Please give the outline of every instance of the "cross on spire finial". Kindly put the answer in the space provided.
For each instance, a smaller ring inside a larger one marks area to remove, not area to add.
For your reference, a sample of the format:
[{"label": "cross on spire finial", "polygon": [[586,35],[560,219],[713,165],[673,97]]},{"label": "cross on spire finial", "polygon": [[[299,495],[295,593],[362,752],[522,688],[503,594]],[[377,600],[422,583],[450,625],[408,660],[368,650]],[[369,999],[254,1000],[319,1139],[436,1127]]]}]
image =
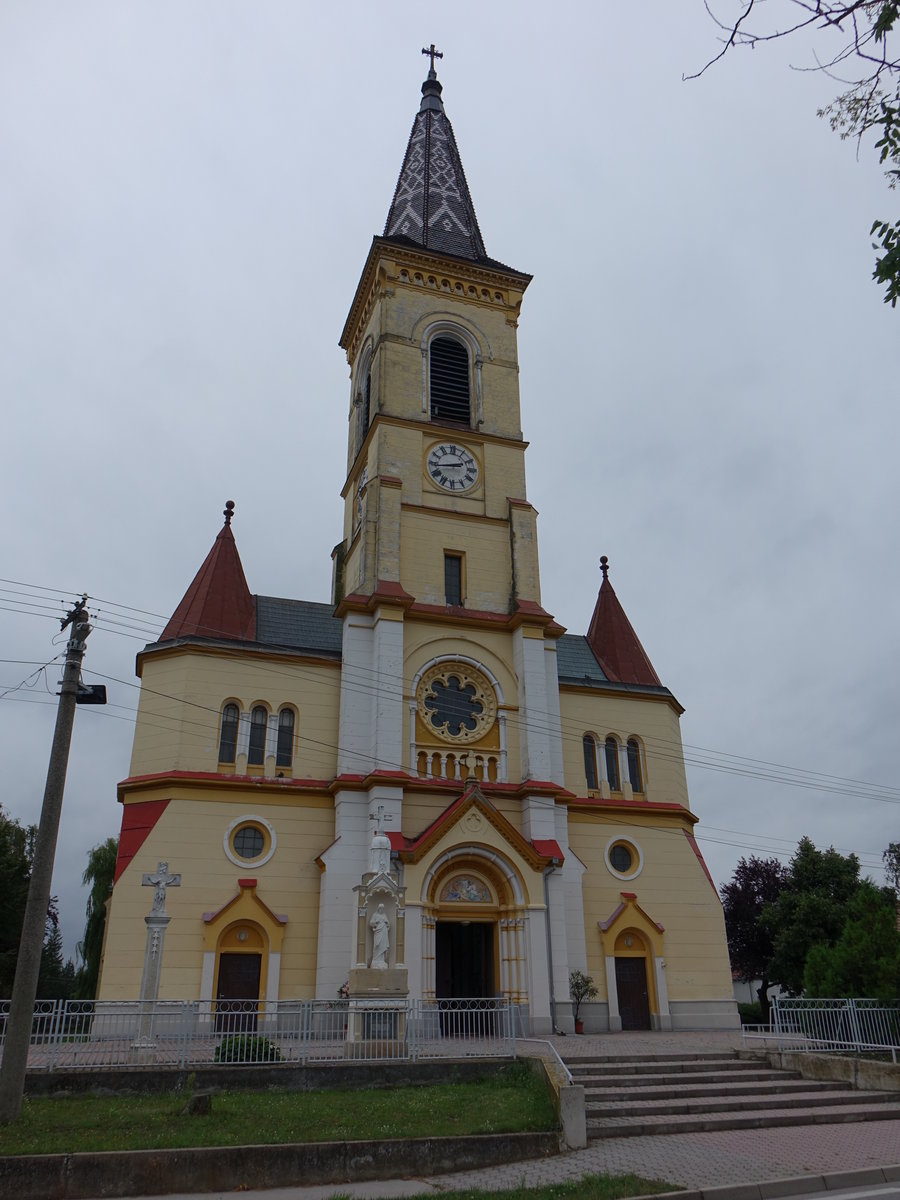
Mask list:
[{"label": "cross on spire finial", "polygon": [[436,78],[435,65],[435,58],[442,59],[444,54],[436,49],[434,43],[431,43],[430,48],[423,48],[421,53],[430,57],[430,65],[429,78]]}]

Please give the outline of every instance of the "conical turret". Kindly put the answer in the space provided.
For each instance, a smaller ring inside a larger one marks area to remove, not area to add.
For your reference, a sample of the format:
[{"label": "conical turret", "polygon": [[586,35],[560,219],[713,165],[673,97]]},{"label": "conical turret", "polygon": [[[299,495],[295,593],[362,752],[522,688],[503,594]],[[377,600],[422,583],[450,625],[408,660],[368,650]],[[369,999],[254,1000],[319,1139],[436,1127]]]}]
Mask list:
[{"label": "conical turret", "polygon": [[230,640],[255,641],[256,613],[254,599],[249,590],[231,527],[234,502],[229,500],[224,511],[225,522],[209,553],[160,637],[161,642],[189,636]]},{"label": "conical turret", "polygon": [[607,677],[615,682],[652,686],[663,686],[622,607],[608,578],[608,558],[604,555],[600,559],[603,579],[587,635],[587,641]]}]

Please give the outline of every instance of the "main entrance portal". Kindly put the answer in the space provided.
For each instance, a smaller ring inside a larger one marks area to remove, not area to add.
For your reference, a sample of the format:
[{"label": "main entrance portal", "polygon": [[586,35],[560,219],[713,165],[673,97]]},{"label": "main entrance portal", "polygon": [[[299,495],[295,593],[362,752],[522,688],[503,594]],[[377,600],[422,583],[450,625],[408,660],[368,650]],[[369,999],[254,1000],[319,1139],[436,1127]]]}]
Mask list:
[{"label": "main entrance portal", "polygon": [[495,979],[495,922],[443,921],[438,920],[435,929],[435,993],[438,1000],[446,999],[491,997],[497,994]]}]

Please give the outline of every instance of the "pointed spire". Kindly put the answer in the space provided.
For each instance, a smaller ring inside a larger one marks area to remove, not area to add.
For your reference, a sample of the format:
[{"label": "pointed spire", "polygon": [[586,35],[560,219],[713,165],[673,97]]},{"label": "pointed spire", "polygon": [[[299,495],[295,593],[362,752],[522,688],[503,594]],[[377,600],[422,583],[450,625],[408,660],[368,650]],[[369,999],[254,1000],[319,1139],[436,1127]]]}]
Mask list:
[{"label": "pointed spire", "polygon": [[192,636],[217,639],[248,641],[256,640],[256,615],[254,599],[249,590],[231,528],[235,504],[229,499],[224,510],[225,522],[205,560],[160,637],[159,642]]},{"label": "pointed spire", "polygon": [[626,615],[608,578],[608,557],[603,555],[600,562],[603,578],[587,636],[590,647],[607,677],[612,681],[649,686],[663,686]]},{"label": "pointed spire", "polygon": [[451,125],[445,114],[441,97],[442,89],[434,68],[434,60],[443,56],[432,46],[421,51],[431,58],[431,66],[422,87],[422,100],[413,127],[385,227],[384,236],[408,239],[426,248],[475,261],[487,259],[486,253]]}]

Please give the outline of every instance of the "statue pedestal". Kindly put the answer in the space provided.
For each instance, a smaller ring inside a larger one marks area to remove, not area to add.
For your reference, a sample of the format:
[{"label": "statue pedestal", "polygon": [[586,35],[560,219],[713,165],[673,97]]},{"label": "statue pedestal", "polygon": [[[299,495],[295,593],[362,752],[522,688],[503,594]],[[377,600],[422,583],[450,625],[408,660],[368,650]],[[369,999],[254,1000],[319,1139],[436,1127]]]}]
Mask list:
[{"label": "statue pedestal", "polygon": [[406,967],[381,968],[364,968],[351,969],[349,981],[349,1002],[345,1052],[345,1058],[390,1059],[399,1056],[406,1041],[408,974]]}]

